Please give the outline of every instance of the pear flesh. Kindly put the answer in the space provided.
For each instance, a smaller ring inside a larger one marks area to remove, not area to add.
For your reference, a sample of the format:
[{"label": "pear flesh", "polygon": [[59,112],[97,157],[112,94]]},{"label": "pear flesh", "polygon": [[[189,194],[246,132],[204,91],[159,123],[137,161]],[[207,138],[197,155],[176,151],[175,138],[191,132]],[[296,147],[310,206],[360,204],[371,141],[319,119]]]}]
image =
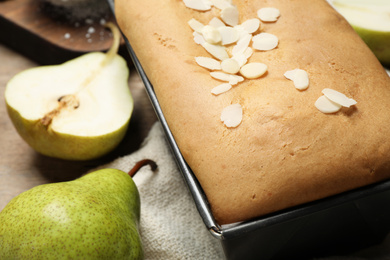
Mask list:
[{"label": "pear flesh", "polygon": [[128,85],[128,79],[129,73],[126,62],[123,58],[116,54],[118,44],[114,44],[111,50],[107,53],[95,52],[89,53],[59,65],[49,66],[43,66],[26,70],[13,77],[7,84],[5,94],[8,113],[18,132],[29,145],[39,152],[48,156],[73,160],[85,160],[97,158],[107,153],[116,147],[123,138],[126,132],[133,109],[133,100]]},{"label": "pear flesh", "polygon": [[335,8],[351,25],[354,29],[370,48],[380,61],[386,66],[390,66],[390,0],[333,0],[332,3]]},{"label": "pear flesh", "polygon": [[127,173],[114,169],[103,169],[86,175],[73,181],[41,185],[22,193],[10,201],[0,214],[0,259],[116,259],[143,259],[142,243],[138,228],[140,216],[140,198],[137,188],[132,179]]}]

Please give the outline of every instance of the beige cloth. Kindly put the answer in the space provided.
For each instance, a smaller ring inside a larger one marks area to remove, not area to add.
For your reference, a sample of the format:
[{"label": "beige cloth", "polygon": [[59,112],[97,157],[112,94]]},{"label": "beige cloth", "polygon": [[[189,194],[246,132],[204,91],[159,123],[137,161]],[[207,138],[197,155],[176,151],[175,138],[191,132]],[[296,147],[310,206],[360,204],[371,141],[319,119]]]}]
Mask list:
[{"label": "beige cloth", "polygon": [[[194,202],[173,158],[167,143],[160,123],[155,123],[140,149],[135,153],[119,158],[103,167],[117,168],[126,172],[142,159],[152,159],[157,163],[159,168],[155,174],[148,167],[144,167],[135,175],[134,180],[139,190],[141,197],[141,214],[140,231],[143,241],[146,260],[200,259],[225,259],[220,242],[209,233],[196,209]],[[321,260],[362,260],[367,259],[378,260],[390,259],[390,236],[383,244],[360,251],[350,256],[325,258]]]}]

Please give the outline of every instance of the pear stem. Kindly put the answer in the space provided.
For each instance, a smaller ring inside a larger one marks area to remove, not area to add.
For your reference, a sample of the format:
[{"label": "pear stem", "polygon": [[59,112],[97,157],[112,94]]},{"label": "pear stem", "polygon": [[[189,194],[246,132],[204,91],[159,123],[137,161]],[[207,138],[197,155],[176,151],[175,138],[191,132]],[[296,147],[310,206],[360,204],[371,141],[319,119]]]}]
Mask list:
[{"label": "pear stem", "polygon": [[156,171],[156,170],[158,167],[156,163],[152,160],[148,159],[144,159],[136,163],[135,166],[127,173],[131,176],[129,177],[132,177],[143,167],[147,165],[150,165],[152,171]]},{"label": "pear stem", "polygon": [[112,58],[114,58],[116,54],[117,54],[119,49],[120,43],[121,34],[117,26],[111,22],[109,22],[104,25],[107,27],[111,30],[113,37],[113,39],[111,47],[106,53],[106,57],[104,61],[103,60],[103,65],[110,62]]}]

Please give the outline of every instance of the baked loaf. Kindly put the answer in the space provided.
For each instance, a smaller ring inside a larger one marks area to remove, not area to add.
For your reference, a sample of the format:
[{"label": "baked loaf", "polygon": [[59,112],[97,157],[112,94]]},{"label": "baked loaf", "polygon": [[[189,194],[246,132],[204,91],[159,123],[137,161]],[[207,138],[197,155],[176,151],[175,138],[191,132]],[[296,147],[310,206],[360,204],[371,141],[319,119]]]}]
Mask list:
[{"label": "baked loaf", "polygon": [[[214,217],[219,224],[233,223],[250,219],[390,178],[390,79],[377,59],[344,19],[324,0],[242,0],[232,2],[239,10],[239,23],[257,17],[257,11],[264,7],[275,7],[281,12],[276,22],[262,22],[259,30],[253,34],[265,32],[278,36],[278,47],[268,51],[254,51],[248,62],[261,62],[268,66],[267,72],[259,78],[244,80],[225,93],[215,96],[209,91],[222,82],[210,77],[210,71],[196,64],[195,57],[213,57],[200,45],[195,43],[192,29],[187,22],[193,18],[206,25],[214,17],[220,17],[221,10],[214,7],[207,11],[198,11],[187,7],[182,0],[153,1],[149,0],[116,0],[116,14],[119,26],[127,37],[153,86],[164,114],[181,152],[202,186],[210,204]],[[330,114],[321,112],[314,104],[326,87],[347,95],[358,103]],[[221,110],[232,104],[240,104],[242,108],[242,119],[237,127],[227,127],[221,120]],[[310,82],[306,90],[297,90],[292,81],[283,76],[286,72],[298,68],[307,72]]]}]

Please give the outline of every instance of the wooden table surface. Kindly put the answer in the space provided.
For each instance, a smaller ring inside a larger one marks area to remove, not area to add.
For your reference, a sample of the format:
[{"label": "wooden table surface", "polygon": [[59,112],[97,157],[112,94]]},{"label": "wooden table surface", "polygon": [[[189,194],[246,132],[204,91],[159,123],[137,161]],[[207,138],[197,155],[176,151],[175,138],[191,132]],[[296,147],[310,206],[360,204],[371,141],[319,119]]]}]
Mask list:
[{"label": "wooden table surface", "polygon": [[5,46],[0,43],[0,155],[0,211],[4,208],[7,203],[14,197],[22,192],[40,184],[65,181],[75,179],[90,170],[98,166],[113,160],[120,156],[129,154],[137,150],[153,124],[157,121],[155,114],[146,93],[142,82],[134,68],[130,66],[129,86],[134,99],[134,110],[128,131],[122,143],[111,153],[97,160],[80,162],[68,161],[50,158],[39,154],[32,149],[23,141],[14,128],[8,116],[4,99],[4,94],[6,83],[17,73],[29,68],[34,67],[39,65]]}]

